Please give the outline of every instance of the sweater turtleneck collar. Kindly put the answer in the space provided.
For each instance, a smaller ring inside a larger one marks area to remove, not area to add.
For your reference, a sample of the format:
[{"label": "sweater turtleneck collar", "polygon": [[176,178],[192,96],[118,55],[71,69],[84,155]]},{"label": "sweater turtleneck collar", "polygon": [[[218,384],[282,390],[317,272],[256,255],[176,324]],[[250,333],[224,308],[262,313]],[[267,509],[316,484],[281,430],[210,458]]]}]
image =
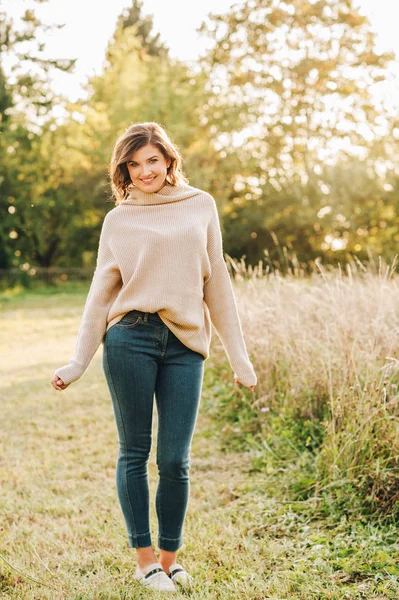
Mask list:
[{"label": "sweater turtleneck collar", "polygon": [[132,188],[128,197],[119,204],[123,205],[153,205],[164,204],[183,200],[201,194],[201,190],[188,185],[174,185],[167,183],[157,192],[144,192],[136,187]]}]

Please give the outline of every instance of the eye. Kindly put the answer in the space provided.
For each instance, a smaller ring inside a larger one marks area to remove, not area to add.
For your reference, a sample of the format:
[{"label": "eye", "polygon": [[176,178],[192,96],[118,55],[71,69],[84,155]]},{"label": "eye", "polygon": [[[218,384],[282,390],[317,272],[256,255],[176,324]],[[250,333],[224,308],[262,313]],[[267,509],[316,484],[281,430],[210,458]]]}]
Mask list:
[{"label": "eye", "polygon": [[[138,166],[137,165],[137,163],[133,162],[129,162],[128,165],[134,167]],[[150,162],[156,162],[159,160],[155,158],[154,159],[150,159]]]}]

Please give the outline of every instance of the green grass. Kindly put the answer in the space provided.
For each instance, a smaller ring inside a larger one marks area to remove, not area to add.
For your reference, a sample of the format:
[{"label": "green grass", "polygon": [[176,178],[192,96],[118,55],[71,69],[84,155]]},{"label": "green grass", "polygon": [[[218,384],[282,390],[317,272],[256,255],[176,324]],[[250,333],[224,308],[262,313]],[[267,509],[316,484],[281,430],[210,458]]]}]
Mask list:
[{"label": "green grass", "polygon": [[14,307],[28,305],[35,307],[43,306],[43,303],[48,306],[58,302],[61,304],[67,302],[69,298],[74,306],[78,300],[77,297],[86,296],[91,282],[62,282],[53,285],[41,286],[37,286],[33,289],[28,289],[20,285],[4,290],[0,291],[0,310],[12,306]]},{"label": "green grass", "polygon": [[[2,424],[0,442],[0,554],[0,598],[10,600],[103,600],[165,597],[142,590],[134,580],[135,554],[128,546],[116,493],[115,478],[117,440],[112,407],[101,366],[101,348],[83,378],[59,394],[49,385],[54,369],[65,363],[73,351],[87,287],[72,291],[18,293],[1,299],[0,343],[5,350],[1,363]],[[240,430],[252,425],[243,408],[248,399],[245,389],[235,394],[226,382],[226,366],[215,351],[206,363],[203,398],[192,450],[190,502],[185,527],[185,544],[178,557],[198,582],[193,592],[174,596],[201,599],[299,600],[320,599],[398,599],[399,554],[397,529],[391,524],[370,523],[363,515],[328,515],[317,498],[294,502],[287,498],[285,469],[264,463],[260,470],[253,463],[258,448],[250,448],[252,431],[248,433],[248,451],[240,452],[241,445],[228,445],[225,427]],[[223,419],[223,403],[229,399],[237,403],[238,421]],[[156,482],[155,449],[154,445],[149,470],[153,501]],[[157,532],[154,505],[152,501],[152,531],[155,540]]]}]

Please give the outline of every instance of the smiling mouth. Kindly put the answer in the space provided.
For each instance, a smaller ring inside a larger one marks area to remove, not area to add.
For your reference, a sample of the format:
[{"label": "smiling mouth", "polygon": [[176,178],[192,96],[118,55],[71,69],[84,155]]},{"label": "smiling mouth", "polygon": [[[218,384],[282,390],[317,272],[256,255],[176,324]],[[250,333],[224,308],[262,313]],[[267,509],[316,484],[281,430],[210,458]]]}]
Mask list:
[{"label": "smiling mouth", "polygon": [[145,183],[149,183],[153,181],[155,179],[155,175],[153,178],[147,179],[141,179],[141,181]]}]

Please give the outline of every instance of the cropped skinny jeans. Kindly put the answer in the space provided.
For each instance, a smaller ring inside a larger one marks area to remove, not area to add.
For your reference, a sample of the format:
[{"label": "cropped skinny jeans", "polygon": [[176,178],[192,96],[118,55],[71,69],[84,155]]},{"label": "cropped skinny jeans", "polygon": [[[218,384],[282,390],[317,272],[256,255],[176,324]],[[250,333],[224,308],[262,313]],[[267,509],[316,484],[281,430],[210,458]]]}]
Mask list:
[{"label": "cropped skinny jeans", "polygon": [[159,475],[155,503],[158,522],[158,547],[167,551],[177,551],[183,543],[183,528],[189,496],[189,455],[201,396],[204,366],[204,356],[190,349],[181,342],[162,321],[158,314],[132,310],[106,332],[103,353],[103,368],[112,400],[119,441],[119,449],[116,471],[117,492],[126,526],[129,545],[133,547],[151,547],[148,471],[147,467],[152,441],[152,419],[154,394],[158,413],[158,425],[156,457]]}]

